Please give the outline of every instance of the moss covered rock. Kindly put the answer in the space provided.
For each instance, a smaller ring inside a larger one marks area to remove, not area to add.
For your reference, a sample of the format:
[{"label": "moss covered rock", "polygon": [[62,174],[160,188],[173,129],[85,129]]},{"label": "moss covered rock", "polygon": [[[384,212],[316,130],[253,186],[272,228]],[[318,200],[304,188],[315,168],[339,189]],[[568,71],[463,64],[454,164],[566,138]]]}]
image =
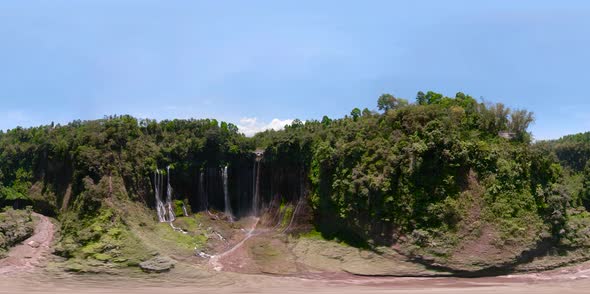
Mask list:
[{"label": "moss covered rock", "polygon": [[175,263],[175,261],[167,257],[163,256],[156,256],[156,257],[140,263],[139,265],[141,269],[145,272],[154,273],[160,273],[169,271],[174,267]]},{"label": "moss covered rock", "polygon": [[4,257],[9,248],[31,236],[34,230],[34,224],[31,216],[31,212],[27,210],[14,210],[11,208],[6,208],[0,215],[0,258]]}]

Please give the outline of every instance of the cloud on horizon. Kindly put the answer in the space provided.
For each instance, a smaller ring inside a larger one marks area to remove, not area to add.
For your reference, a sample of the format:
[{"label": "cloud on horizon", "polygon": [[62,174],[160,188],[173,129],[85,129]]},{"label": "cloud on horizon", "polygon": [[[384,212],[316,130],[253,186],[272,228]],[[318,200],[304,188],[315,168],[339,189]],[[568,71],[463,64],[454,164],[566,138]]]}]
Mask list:
[{"label": "cloud on horizon", "polygon": [[283,129],[286,125],[290,125],[293,121],[293,119],[286,119],[282,120],[277,118],[272,119],[272,121],[268,123],[260,122],[256,117],[252,118],[245,117],[240,120],[238,126],[240,132],[244,133],[246,136],[250,137],[257,133],[270,129],[279,130]]}]

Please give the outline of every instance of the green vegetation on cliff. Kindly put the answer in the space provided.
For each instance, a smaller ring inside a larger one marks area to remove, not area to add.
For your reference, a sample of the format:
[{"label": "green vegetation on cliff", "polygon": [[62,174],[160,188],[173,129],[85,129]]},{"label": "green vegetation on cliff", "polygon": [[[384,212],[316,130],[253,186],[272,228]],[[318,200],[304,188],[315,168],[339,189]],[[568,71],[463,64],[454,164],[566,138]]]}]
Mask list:
[{"label": "green vegetation on cliff", "polygon": [[535,147],[552,156],[554,161],[559,161],[565,169],[567,178],[568,185],[570,189],[573,201],[584,205],[586,209],[590,209],[590,132],[582,133],[565,136],[557,140],[545,141],[537,142]]},{"label": "green vegetation on cliff", "polygon": [[[141,230],[154,230],[154,214],[145,212],[149,205],[154,205],[151,176],[156,168],[172,165],[180,181],[190,182],[201,167],[217,166],[249,156],[250,144],[234,125],[214,120],[176,120],[168,121],[138,120],[129,116],[114,116],[94,121],[76,121],[64,126],[50,125],[26,129],[18,128],[0,133],[0,204],[21,207],[25,204],[33,204],[35,210],[48,215],[57,216],[62,225],[56,250],[57,254],[69,259],[66,269],[73,271],[101,271],[119,267],[134,266],[148,258],[154,249],[142,239]],[[186,246],[203,245],[203,236],[198,234],[188,241],[195,243]],[[166,234],[170,227],[157,229]],[[151,239],[160,237],[152,234]]]},{"label": "green vegetation on cliff", "polygon": [[[26,129],[16,128],[0,134],[0,183],[24,195],[28,195],[35,205],[36,209],[43,209],[45,213],[54,214],[68,207],[68,202],[85,190],[84,179],[88,177],[96,183],[106,176],[116,176],[121,177],[131,198],[145,202],[150,200],[151,188],[149,177],[157,167],[161,168],[172,164],[179,174],[190,174],[204,166],[216,166],[237,158],[252,147],[245,137],[239,133],[234,125],[214,120],[177,120],[157,122],[153,120],[138,120],[127,115],[110,117],[93,121],[76,121],[64,126],[50,125]],[[9,200],[0,198],[0,205]]]},{"label": "green vegetation on cliff", "polygon": [[[63,225],[56,253],[73,260],[70,270],[82,270],[86,261],[106,267],[133,266],[151,256],[153,235],[180,244],[178,251],[206,247],[207,234],[196,229],[192,235],[175,236],[169,227],[154,225],[156,218],[145,211],[154,204],[151,177],[156,168],[170,165],[174,173],[178,195],[176,208],[179,215],[182,201],[190,207],[189,193],[194,192],[198,173],[204,168],[243,165],[251,169],[256,147],[265,149],[261,167],[279,168],[277,184],[290,188],[304,186],[316,229],[325,238],[335,238],[356,246],[396,245],[399,251],[418,260],[460,271],[477,271],[496,267],[513,268],[535,256],[576,252],[589,247],[590,169],[587,135],[576,135],[553,142],[533,143],[528,127],[533,120],[532,114],[524,110],[511,110],[503,105],[479,102],[461,92],[450,98],[433,92],[418,93],[415,103],[386,94],[378,98],[378,112],[356,108],[344,118],[305,121],[296,120],[282,131],[266,131],[247,139],[234,125],[210,120],[139,121],[131,116],[116,116],[94,121],[77,121],[64,126],[50,125],[27,129],[17,128],[0,134],[0,205],[22,206],[31,203],[37,211],[58,216]],[[262,198],[269,202],[275,195],[262,188]],[[286,183],[294,175],[303,175],[301,183]],[[194,227],[192,217],[179,222]],[[290,217],[295,211],[289,210],[282,213]],[[285,217],[280,225],[285,226],[289,217]]]},{"label": "green vegetation on cliff", "polygon": [[588,233],[576,222],[588,222],[587,214],[580,211],[579,204],[572,196],[579,192],[568,185],[562,166],[551,155],[531,145],[531,136],[527,131],[533,115],[523,110],[512,111],[501,104],[479,103],[469,96],[459,93],[453,98],[430,92],[418,93],[415,105],[387,94],[380,97],[378,106],[384,113],[352,111],[350,117],[334,120],[325,117],[320,121],[296,122],[282,131],[268,131],[257,135],[255,139],[266,147],[267,160],[298,161],[307,169],[310,178],[311,200],[318,230],[329,238],[337,237],[355,244],[371,243],[400,244],[403,251],[424,260],[462,270],[475,270],[518,263],[526,252],[547,253],[548,248],[564,246],[572,249],[587,246],[582,241]]}]

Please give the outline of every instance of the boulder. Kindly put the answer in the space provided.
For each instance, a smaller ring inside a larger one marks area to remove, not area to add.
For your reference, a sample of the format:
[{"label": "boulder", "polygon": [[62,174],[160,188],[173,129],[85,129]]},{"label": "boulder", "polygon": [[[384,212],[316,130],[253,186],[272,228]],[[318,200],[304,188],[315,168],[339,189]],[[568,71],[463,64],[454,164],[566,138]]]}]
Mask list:
[{"label": "boulder", "polygon": [[30,241],[26,244],[29,246],[33,248],[38,248],[40,245],[40,243],[35,241]]},{"label": "boulder", "polygon": [[157,256],[155,257],[150,259],[146,261],[140,263],[139,266],[144,272],[155,273],[159,273],[166,272],[173,268],[175,263],[176,262],[168,257],[162,256]]}]

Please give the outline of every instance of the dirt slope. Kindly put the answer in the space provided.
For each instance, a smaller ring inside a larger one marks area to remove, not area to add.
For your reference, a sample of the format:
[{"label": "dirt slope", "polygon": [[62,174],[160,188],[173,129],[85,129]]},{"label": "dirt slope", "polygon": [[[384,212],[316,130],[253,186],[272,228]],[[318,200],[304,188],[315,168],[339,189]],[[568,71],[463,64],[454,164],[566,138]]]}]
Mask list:
[{"label": "dirt slope", "polygon": [[33,235],[21,243],[10,250],[7,257],[0,260],[0,276],[7,275],[11,275],[19,273],[32,271],[37,267],[43,264],[44,260],[51,252],[51,248],[50,247],[53,240],[55,228],[53,223],[45,216],[35,213],[32,214],[38,219]]}]

